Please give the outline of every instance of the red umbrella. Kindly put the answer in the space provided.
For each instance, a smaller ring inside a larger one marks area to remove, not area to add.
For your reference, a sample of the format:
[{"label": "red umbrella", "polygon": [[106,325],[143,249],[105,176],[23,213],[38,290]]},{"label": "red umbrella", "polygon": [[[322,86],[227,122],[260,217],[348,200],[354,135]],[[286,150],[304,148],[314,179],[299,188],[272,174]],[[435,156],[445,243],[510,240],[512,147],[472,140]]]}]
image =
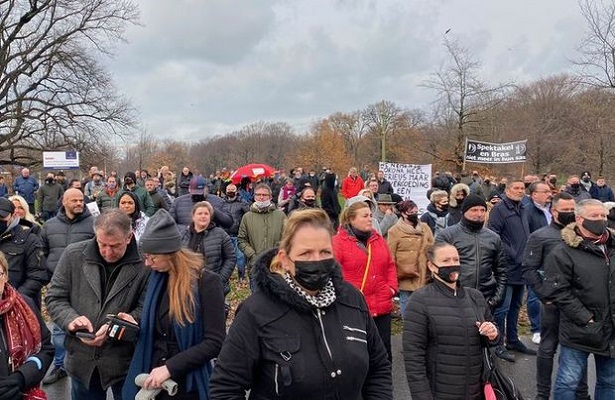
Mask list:
[{"label": "red umbrella", "polygon": [[232,183],[239,184],[242,178],[247,177],[253,181],[258,179],[272,176],[275,172],[274,168],[268,165],[264,164],[249,164],[243,166],[239,168],[235,171],[230,176]]}]

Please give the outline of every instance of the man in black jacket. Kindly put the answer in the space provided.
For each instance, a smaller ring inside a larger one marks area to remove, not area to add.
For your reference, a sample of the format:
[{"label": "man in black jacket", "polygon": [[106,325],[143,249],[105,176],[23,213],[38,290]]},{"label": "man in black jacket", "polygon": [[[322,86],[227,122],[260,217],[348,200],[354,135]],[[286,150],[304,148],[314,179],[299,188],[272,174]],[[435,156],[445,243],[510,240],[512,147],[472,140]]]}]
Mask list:
[{"label": "man in black jacket", "polygon": [[[544,300],[550,293],[549,286],[544,284],[544,263],[547,257],[556,246],[562,243],[561,231],[565,226],[574,221],[575,200],[570,194],[563,192],[553,197],[551,206],[552,220],[550,224],[533,232],[529,237],[526,246],[523,262],[523,272],[525,280],[542,302],[540,331],[541,339],[537,353],[536,368],[537,399],[549,399],[551,388],[551,380],[554,356],[559,342],[559,309],[552,302]],[[577,399],[586,399],[588,395],[586,373],[577,391]]]},{"label": "man in black jacket", "polygon": [[250,205],[237,195],[238,191],[237,186],[231,183],[225,188],[226,196],[224,197],[226,210],[232,217],[233,223],[231,227],[224,230],[230,235],[235,250],[237,270],[239,278],[243,279],[245,275],[245,270],[246,260],[245,256],[238,247],[237,237],[241,220],[246,213],[250,211]]},{"label": "man in black jacket", "polygon": [[464,201],[461,207],[462,215],[460,223],[446,228],[438,233],[435,238],[436,242],[445,242],[455,246],[460,256],[460,272],[459,281],[463,287],[470,287],[481,291],[492,311],[499,306],[503,299],[506,288],[506,256],[499,236],[490,230],[484,227],[487,205],[480,195],[471,194]]},{"label": "man in black jacket", "polygon": [[545,284],[552,293],[546,296],[546,301],[553,301],[560,311],[560,346],[559,365],[553,395],[557,399],[573,399],[587,367],[588,355],[593,354],[596,366],[596,398],[605,399],[615,399],[615,282],[612,277],[615,263],[615,232],[607,229],[607,211],[602,203],[594,199],[579,201],[576,207],[575,223],[562,228],[562,236],[564,243],[559,244],[547,257],[545,264]]}]

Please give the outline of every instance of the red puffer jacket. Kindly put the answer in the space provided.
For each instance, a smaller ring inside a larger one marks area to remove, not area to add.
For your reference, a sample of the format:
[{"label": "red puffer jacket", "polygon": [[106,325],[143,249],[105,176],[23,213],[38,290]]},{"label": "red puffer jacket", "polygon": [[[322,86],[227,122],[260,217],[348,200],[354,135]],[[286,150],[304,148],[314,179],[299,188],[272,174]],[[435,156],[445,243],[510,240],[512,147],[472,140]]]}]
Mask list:
[{"label": "red puffer jacket", "polygon": [[[385,240],[381,235],[374,231],[368,241],[368,247],[371,247],[371,260],[363,292],[371,315],[373,317],[391,313],[393,309],[392,297],[398,291],[398,286],[395,263]],[[335,257],[342,268],[344,279],[360,290],[365,273],[368,256],[368,250],[354,236],[349,234],[344,228],[340,227],[337,234],[333,238],[332,242]]]}]

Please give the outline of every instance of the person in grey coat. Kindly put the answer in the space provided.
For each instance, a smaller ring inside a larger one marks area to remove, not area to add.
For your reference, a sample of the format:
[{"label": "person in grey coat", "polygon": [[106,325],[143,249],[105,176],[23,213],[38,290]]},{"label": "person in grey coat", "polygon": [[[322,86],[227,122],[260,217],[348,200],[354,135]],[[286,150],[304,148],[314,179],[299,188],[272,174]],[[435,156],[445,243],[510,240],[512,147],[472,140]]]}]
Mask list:
[{"label": "person in grey coat", "polygon": [[[121,399],[121,391],[134,350],[134,343],[107,338],[108,325],[106,315],[114,314],[122,319],[139,321],[143,305],[143,299],[149,273],[138,251],[136,242],[133,237],[130,218],[119,209],[112,209],[98,216],[94,224],[96,238],[68,245],[58,262],[45,300],[51,319],[67,333],[65,344],[67,352],[65,359],[65,368],[71,379],[72,400],[84,400],[105,399],[107,389],[111,387],[115,399]],[[93,339],[78,337],[77,332],[93,333]]]},{"label": "person in grey coat", "polygon": [[[70,244],[94,238],[93,218],[90,212],[84,205],[84,194],[78,189],[70,188],[64,194],[61,207],[56,217],[52,218],[43,225],[41,236],[43,244],[43,250],[46,257],[46,268],[51,276],[65,248]],[[44,379],[42,384],[52,384],[67,376],[64,367],[65,350],[64,345],[65,333],[55,324],[52,330],[52,341],[55,348],[54,367]]]},{"label": "person in grey coat", "polygon": [[206,264],[205,268],[217,274],[221,279],[224,289],[224,295],[228,294],[230,291],[229,281],[235,267],[236,257],[234,248],[230,236],[222,229],[216,226],[212,221],[215,212],[212,206],[208,202],[204,201],[195,204],[192,210],[192,223],[182,231],[182,245],[193,251],[204,255]]}]

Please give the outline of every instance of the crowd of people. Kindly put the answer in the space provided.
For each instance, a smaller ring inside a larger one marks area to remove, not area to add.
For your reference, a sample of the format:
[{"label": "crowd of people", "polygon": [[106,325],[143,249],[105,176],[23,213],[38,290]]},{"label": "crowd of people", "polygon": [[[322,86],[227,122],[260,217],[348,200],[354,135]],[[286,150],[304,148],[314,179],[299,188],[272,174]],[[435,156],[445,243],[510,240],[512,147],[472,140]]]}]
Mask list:
[{"label": "crowd of people", "polygon": [[[537,355],[536,398],[587,398],[587,356],[593,353],[597,370],[596,398],[615,398],[615,362],[611,357],[615,343],[615,297],[611,297],[611,266],[615,258],[615,199],[603,176],[593,181],[589,171],[568,177],[563,186],[555,175],[498,178],[471,173],[435,173],[427,208],[421,215],[416,200],[398,197],[383,171],[351,168],[343,178],[327,168],[305,172],[300,168],[259,177],[232,177],[226,168],[207,176],[184,168],[177,176],[163,165],[153,176],[146,171],[107,174],[93,166],[85,180],[67,180],[65,174],[48,172],[41,186],[25,167],[10,189],[0,185],[0,313],[18,307],[4,318],[4,330],[19,326],[16,342],[4,341],[5,364],[0,358],[0,400],[70,377],[72,399],[104,400],[110,390],[115,399],[133,399],[139,391],[156,391],[155,399],[240,399],[249,389],[251,398],[341,398],[392,399],[391,328],[398,300],[403,325],[403,345],[407,380],[413,398],[482,398],[482,348],[489,347],[502,361],[515,362],[515,353]],[[227,299],[235,269],[239,280],[248,279],[252,295],[238,307],[228,333],[225,324],[231,309]],[[527,309],[534,346],[521,340],[518,331],[520,309],[525,301]],[[50,333],[40,317],[43,299],[53,323]],[[557,347],[561,348],[555,383],[551,379]],[[17,346],[26,353],[14,356]]]}]

